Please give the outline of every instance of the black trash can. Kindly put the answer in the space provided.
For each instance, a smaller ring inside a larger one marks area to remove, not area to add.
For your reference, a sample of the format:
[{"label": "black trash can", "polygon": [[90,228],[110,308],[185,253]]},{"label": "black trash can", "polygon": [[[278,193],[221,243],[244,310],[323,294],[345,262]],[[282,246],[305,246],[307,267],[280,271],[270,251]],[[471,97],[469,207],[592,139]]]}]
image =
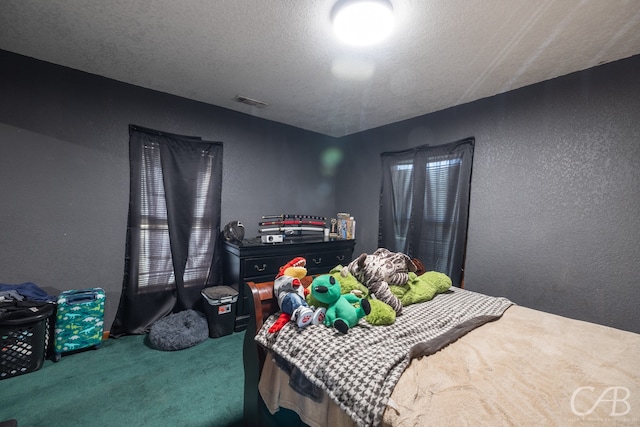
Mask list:
[{"label": "black trash can", "polygon": [[204,311],[208,322],[209,330],[209,338],[215,338],[232,334],[233,332],[235,321],[236,306],[238,295],[238,291],[228,286],[214,286],[203,289],[201,293],[205,299],[204,306]]}]

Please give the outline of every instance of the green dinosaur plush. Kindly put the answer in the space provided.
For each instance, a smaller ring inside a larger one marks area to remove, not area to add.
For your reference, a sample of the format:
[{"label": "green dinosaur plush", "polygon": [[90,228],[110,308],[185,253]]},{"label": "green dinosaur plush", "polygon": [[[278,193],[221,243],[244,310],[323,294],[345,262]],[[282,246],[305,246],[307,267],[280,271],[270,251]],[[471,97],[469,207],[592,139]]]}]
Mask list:
[{"label": "green dinosaur plush", "polygon": [[357,296],[361,296],[363,298],[369,298],[369,289],[364,285],[357,280],[348,270],[346,266],[338,265],[331,270],[330,274],[334,276],[340,283],[343,294],[354,292]]},{"label": "green dinosaur plush", "polygon": [[[396,312],[389,304],[377,299],[369,299],[371,307],[371,311],[366,317],[366,321],[373,326],[384,326],[393,324],[396,319]],[[354,292],[358,296],[365,298],[369,298],[369,289],[355,278],[349,271],[347,267],[338,266],[330,271],[334,277],[340,281],[342,289],[342,294]]]},{"label": "green dinosaur plush", "polygon": [[311,293],[314,297],[318,301],[328,305],[324,321],[325,325],[329,327],[333,327],[341,333],[345,334],[358,323],[359,319],[363,318],[371,312],[371,307],[368,299],[362,299],[350,293],[342,295],[340,282],[332,275],[322,275],[315,278],[310,285]]},{"label": "green dinosaur plush", "polygon": [[428,271],[419,276],[411,272],[409,274],[409,279],[406,285],[400,286],[391,285],[390,290],[401,302],[403,306],[431,300],[437,294],[444,292],[450,288],[452,284],[451,279],[445,274],[434,271]]},{"label": "green dinosaur plush", "polygon": [[370,299],[371,311],[365,318],[368,323],[375,326],[383,326],[390,325],[394,323],[396,319],[396,313],[391,306],[384,302],[380,300],[376,299]]},{"label": "green dinosaur plush", "polygon": [[[338,265],[330,270],[330,274],[340,282],[342,294],[354,293],[357,296],[368,299],[369,295],[369,291],[367,287],[360,283],[348,270],[346,266]],[[392,307],[382,301],[374,299],[369,299],[371,307],[371,311],[366,317],[367,322],[374,326],[384,326],[393,324],[396,319],[396,313]],[[326,308],[329,306],[319,301],[310,293],[305,297],[308,305],[314,307],[322,307]]]}]

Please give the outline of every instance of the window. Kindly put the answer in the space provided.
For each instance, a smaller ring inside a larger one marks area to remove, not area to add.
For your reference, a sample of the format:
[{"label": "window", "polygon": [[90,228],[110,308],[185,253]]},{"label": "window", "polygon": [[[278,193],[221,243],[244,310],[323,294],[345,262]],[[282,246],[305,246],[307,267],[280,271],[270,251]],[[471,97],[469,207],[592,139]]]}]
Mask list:
[{"label": "window", "polygon": [[139,237],[140,241],[140,255],[138,261],[138,285],[141,291],[154,287],[175,288],[175,277],[173,271],[173,261],[171,256],[167,215],[167,210],[163,182],[162,169],[160,163],[160,148],[158,143],[147,143],[141,147],[141,167],[140,172],[141,192]]},{"label": "window", "polygon": [[[142,146],[140,179],[141,183],[140,227],[139,231],[140,243],[140,255],[138,263],[138,285],[141,290],[158,287],[175,288],[175,281],[167,215],[167,210],[159,143],[151,142]],[[212,156],[203,150],[203,162],[196,174],[196,181],[193,215],[187,260],[183,276],[184,286],[206,284],[210,273],[213,252],[212,239],[213,231],[210,188],[209,183],[213,177],[213,164],[208,158]]]},{"label": "window", "polygon": [[413,164],[407,161],[404,161],[392,166],[392,177],[391,175],[393,196],[394,229],[393,228],[396,245],[392,248],[386,248],[395,252],[404,252],[406,247],[406,240],[409,229],[410,213],[412,209],[413,175]]},{"label": "window", "polygon": [[222,283],[221,257],[218,245],[220,222],[222,168],[222,143],[203,141],[198,137],[174,135],[130,125],[130,194],[123,290],[118,311],[111,330],[113,336],[146,333],[154,322],[170,313],[192,308],[202,300],[200,292],[205,286]]},{"label": "window", "polygon": [[393,251],[405,253],[422,261],[426,268],[448,274],[457,285],[461,282],[469,203],[471,166],[474,144],[474,140],[470,138],[455,143],[432,147],[423,146],[406,151],[382,154],[383,174],[380,208],[379,246]]}]

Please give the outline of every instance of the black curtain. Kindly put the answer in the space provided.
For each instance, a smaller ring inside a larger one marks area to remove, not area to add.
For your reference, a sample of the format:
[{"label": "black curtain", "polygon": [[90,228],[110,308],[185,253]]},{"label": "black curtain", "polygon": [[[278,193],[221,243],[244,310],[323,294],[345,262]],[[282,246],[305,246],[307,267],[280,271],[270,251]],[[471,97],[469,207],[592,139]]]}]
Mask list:
[{"label": "black curtain", "polygon": [[405,253],[422,261],[426,269],[445,273],[451,278],[454,285],[459,286],[462,281],[468,219],[472,163],[475,141],[473,137],[451,143],[437,146],[425,145],[403,151],[382,153],[382,178],[380,206],[378,246],[397,252]]},{"label": "black curtain", "polygon": [[219,244],[222,171],[222,143],[203,141],[198,137],[176,135],[131,125],[129,129],[130,173],[130,195],[123,289],[117,314],[109,333],[115,337],[127,334],[145,334],[154,322],[170,313],[195,308],[202,303],[201,291],[205,286],[222,283],[221,257]]}]

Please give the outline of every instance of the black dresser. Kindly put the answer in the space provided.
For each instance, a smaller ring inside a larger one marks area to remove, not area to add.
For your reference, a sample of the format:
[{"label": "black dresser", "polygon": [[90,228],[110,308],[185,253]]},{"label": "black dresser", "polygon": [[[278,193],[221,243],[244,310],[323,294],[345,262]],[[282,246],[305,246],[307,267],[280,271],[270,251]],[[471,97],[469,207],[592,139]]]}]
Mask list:
[{"label": "black dresser", "polygon": [[355,240],[332,239],[327,237],[318,238],[294,238],[281,243],[261,243],[260,239],[248,239],[239,244],[223,242],[223,266],[224,284],[231,286],[238,290],[238,301],[236,305],[236,320],[234,330],[239,331],[246,329],[249,315],[247,298],[244,283],[248,281],[261,282],[274,280],[279,268],[298,256],[304,257],[307,262],[306,267],[309,275],[327,273],[333,268],[338,265],[346,266],[352,259],[355,244]]}]

